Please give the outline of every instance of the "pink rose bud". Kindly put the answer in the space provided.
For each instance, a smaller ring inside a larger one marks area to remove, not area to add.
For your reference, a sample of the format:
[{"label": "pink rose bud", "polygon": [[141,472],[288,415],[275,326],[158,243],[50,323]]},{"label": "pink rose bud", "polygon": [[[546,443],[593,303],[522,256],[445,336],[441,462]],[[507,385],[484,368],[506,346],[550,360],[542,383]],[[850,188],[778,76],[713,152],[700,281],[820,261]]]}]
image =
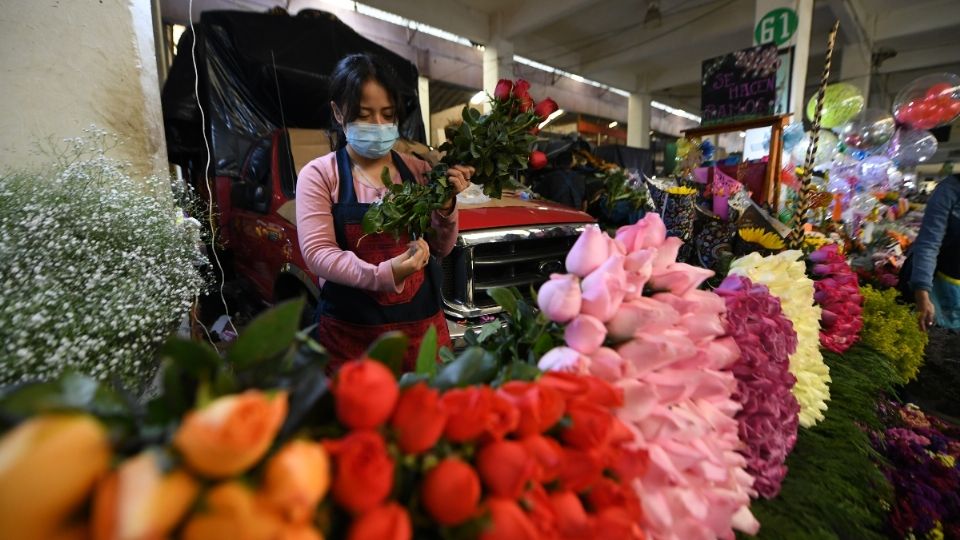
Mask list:
[{"label": "pink rose bud", "polygon": [[566,258],[566,267],[568,271],[581,277],[587,276],[605,262],[609,255],[609,245],[604,234],[597,225],[588,225],[572,247]]},{"label": "pink rose bud", "polygon": [[700,342],[706,339],[711,339],[717,336],[721,336],[725,334],[725,330],[721,320],[716,314],[689,313],[681,318],[681,325],[687,329],[689,337],[695,342]]},{"label": "pink rose bud", "polygon": [[698,287],[701,283],[714,275],[713,271],[697,267],[684,263],[674,263],[670,265],[659,275],[655,272],[650,281],[652,287],[663,290],[667,290],[681,296],[689,290]]},{"label": "pink rose bud", "polygon": [[582,314],[576,317],[567,326],[565,330],[564,337],[566,342],[569,347],[584,354],[592,354],[602,345],[606,335],[606,329],[602,321],[590,315]]},{"label": "pink rose bud", "polygon": [[542,285],[537,295],[538,304],[541,310],[549,320],[560,323],[565,323],[571,320],[580,313],[582,300],[579,279],[573,274],[553,274],[550,279]]},{"label": "pink rose bud", "polygon": [[679,250],[683,244],[682,240],[676,237],[668,237],[657,249],[653,262],[654,273],[662,272],[667,266],[676,262]]},{"label": "pink rose bud", "polygon": [[698,348],[685,334],[685,332],[668,330],[655,333],[649,333],[645,332],[617,349],[622,358],[627,361],[633,363],[639,374],[642,374],[660,369],[676,362],[688,359],[697,354]]},{"label": "pink rose bud", "polygon": [[616,238],[622,242],[626,248],[628,254],[640,249],[660,247],[666,237],[666,228],[658,214],[652,213],[648,213],[639,221],[632,225],[622,227],[617,231]]},{"label": "pink rose bud", "polygon": [[622,379],[624,375],[624,362],[622,358],[615,350],[606,347],[602,347],[592,353],[589,368],[589,373],[595,376],[612,383],[616,383]]},{"label": "pink rose bud", "polygon": [[556,347],[546,353],[538,362],[538,368],[542,371],[566,372],[579,373],[586,373],[588,363],[588,359],[574,349],[567,347]]}]

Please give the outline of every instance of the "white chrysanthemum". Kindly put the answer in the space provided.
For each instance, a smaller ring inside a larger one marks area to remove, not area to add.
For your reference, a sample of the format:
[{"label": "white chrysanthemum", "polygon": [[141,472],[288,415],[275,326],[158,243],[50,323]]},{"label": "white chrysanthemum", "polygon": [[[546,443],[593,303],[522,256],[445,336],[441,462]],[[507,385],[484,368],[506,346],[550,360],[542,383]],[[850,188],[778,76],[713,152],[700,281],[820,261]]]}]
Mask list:
[{"label": "white chrysanthemum", "polygon": [[177,208],[169,193],[170,183],[157,178],[142,180],[131,178],[125,165],[104,155],[110,140],[106,133],[92,129],[85,138],[71,139],[55,156],[57,163],[41,171],[16,170],[0,173],[0,309],[0,384],[32,379],[49,379],[69,367],[102,379],[118,376],[136,388],[152,376],[155,347],[167,337],[188,309],[203,282],[194,264],[198,255],[199,230],[174,219]]},{"label": "white chrysanthemum", "polygon": [[749,277],[753,282],[766,285],[771,293],[781,300],[783,312],[792,323],[798,338],[798,348],[790,358],[790,371],[798,378],[792,392],[801,406],[799,420],[802,427],[811,427],[823,419],[830,397],[828,385],[831,381],[828,367],[824,362],[819,346],[819,323],[822,309],[814,303],[815,284],[806,274],[801,251],[792,250],[766,257],[753,253],[731,263],[730,273]]}]

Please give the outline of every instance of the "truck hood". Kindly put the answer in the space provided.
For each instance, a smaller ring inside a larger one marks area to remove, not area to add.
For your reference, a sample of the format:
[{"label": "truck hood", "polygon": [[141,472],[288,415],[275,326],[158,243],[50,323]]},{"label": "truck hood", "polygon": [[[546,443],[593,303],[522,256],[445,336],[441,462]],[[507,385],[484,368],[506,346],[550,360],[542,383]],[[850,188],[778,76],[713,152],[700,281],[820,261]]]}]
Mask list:
[{"label": "truck hood", "polygon": [[458,201],[459,217],[459,228],[460,232],[503,227],[513,227],[560,223],[592,223],[596,220],[588,214],[553,202],[542,200],[523,200],[514,192],[504,192],[502,199],[494,199],[478,204],[465,204]]}]

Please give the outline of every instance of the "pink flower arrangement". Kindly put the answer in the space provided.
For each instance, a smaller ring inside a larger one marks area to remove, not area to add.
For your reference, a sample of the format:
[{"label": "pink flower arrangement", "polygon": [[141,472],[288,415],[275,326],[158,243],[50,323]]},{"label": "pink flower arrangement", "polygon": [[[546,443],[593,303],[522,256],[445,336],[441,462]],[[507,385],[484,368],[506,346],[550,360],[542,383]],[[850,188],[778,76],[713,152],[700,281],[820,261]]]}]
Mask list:
[{"label": "pink flower arrangement", "polygon": [[[734,528],[754,535],[760,526],[748,509],[753,480],[746,470],[748,460],[741,454],[736,415],[741,406],[733,399],[738,386],[732,370],[740,352],[733,338],[726,337],[723,322],[724,300],[713,293],[696,289],[713,272],[675,262],[682,241],[666,237],[666,227],[658,214],[647,214],[639,223],[619,229],[614,240],[595,227],[588,227],[568,254],[567,267],[573,276],[556,275],[541,288],[537,301],[547,318],[565,324],[565,346],[552,350],[539,360],[542,370],[585,372],[606,380],[624,391],[625,403],[617,414],[633,435],[633,448],[649,455],[649,466],[633,485],[644,509],[646,537],[654,539],[695,539],[732,538]],[[580,313],[571,314],[579,291]]]},{"label": "pink flower arrangement", "polygon": [[791,390],[796,382],[795,376],[789,372],[789,355],[796,351],[797,337],[789,320],[784,316],[778,299],[770,294],[766,286],[754,284],[746,277],[730,275],[715,291],[726,301],[726,330],[733,337],[741,353],[732,370],[737,380],[737,390],[733,397],[743,407],[737,415],[740,438],[746,446],[741,452],[747,457],[747,472],[754,477],[754,489],[760,496],[770,499],[776,497],[787,472],[785,461],[796,443],[800,407]]},{"label": "pink flower arrangement", "polygon": [[859,333],[863,326],[862,313],[863,296],[860,294],[857,276],[847,263],[835,244],[828,244],[811,253],[808,257],[813,264],[812,273],[816,276],[814,300],[822,309],[820,340],[822,346],[835,353],[842,354],[859,340]]}]

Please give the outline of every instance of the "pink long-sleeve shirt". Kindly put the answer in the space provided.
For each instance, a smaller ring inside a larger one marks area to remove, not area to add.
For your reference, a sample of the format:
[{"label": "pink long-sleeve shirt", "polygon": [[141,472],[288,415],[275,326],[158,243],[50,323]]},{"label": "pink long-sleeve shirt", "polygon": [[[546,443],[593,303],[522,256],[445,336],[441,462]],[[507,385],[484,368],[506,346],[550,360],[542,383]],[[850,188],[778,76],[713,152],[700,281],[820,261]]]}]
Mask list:
[{"label": "pink long-sleeve shirt", "polygon": [[[371,264],[359,258],[354,252],[342,250],[337,242],[331,209],[339,194],[339,179],[335,153],[329,153],[308,163],[299,173],[296,189],[296,217],[300,248],[308,268],[318,276],[321,288],[327,280],[347,286],[368,290],[402,292],[404,283],[396,286],[390,260],[386,260],[378,265]],[[434,211],[431,222],[436,233],[428,241],[432,254],[442,257],[450,253],[455,244],[458,232],[458,212],[455,207],[448,217]],[[380,197],[379,191],[360,181],[358,174],[354,174],[353,182],[356,195],[359,203],[372,203]],[[401,154],[403,160],[420,184],[426,183],[425,174],[431,169],[428,163],[412,156]],[[399,184],[402,180],[398,175],[394,175],[393,182]]]}]

